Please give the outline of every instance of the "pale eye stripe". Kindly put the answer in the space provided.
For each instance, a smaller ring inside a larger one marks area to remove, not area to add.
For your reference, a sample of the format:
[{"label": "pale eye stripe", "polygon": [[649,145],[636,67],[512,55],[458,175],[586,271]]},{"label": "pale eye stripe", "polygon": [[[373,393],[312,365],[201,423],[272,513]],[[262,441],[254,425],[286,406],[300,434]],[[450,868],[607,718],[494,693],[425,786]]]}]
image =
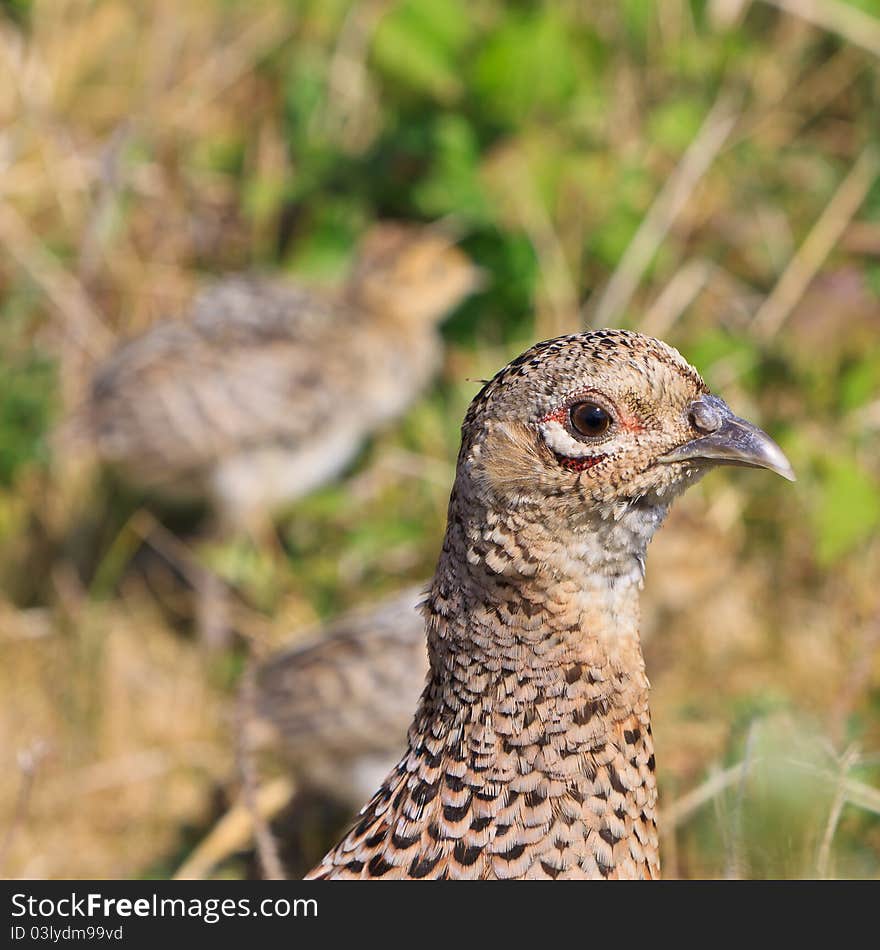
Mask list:
[{"label": "pale eye stripe", "polygon": [[556,454],[572,458],[584,458],[595,454],[594,446],[587,445],[573,438],[557,420],[546,420],[540,424],[539,428],[548,447]]}]

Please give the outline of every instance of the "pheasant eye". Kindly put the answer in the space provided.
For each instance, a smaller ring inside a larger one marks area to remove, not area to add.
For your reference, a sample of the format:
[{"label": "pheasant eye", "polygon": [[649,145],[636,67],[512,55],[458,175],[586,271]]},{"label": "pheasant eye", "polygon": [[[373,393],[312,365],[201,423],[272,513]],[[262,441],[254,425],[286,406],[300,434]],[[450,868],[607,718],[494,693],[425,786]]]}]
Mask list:
[{"label": "pheasant eye", "polygon": [[611,418],[608,412],[597,404],[589,402],[581,402],[573,405],[569,411],[571,426],[579,434],[589,437],[595,437],[603,435],[609,428],[611,424]]}]

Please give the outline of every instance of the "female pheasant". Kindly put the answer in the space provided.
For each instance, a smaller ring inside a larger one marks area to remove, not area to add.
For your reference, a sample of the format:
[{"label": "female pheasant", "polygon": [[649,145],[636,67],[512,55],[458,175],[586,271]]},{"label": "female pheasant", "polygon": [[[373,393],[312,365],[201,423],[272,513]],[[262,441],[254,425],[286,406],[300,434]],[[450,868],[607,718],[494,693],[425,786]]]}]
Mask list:
[{"label": "female pheasant", "polygon": [[[88,397],[70,429],[94,447],[99,458],[139,483],[176,494],[208,496],[227,525],[258,527],[273,508],[296,499],[339,474],[368,435],[403,412],[433,377],[443,352],[437,328],[442,318],[481,285],[482,272],[436,228],[385,221],[373,227],[361,242],[350,277],[339,291],[324,292],[272,278],[243,275],[226,276],[202,290],[185,318],[164,321],[122,345],[95,370]],[[337,413],[340,404],[357,408],[355,412]]]},{"label": "female pheasant", "polygon": [[362,811],[356,825],[308,877],[369,879],[658,878],[655,768],[645,671],[639,638],[639,594],[644,578],[646,548],[674,498],[717,463],[764,467],[793,480],[792,468],[778,446],[761,430],[734,415],[676,350],[657,340],[627,331],[605,330],[562,337],[536,345],[499,372],[474,399],[466,415],[442,554],[423,606],[431,671],[410,729],[406,753]]}]

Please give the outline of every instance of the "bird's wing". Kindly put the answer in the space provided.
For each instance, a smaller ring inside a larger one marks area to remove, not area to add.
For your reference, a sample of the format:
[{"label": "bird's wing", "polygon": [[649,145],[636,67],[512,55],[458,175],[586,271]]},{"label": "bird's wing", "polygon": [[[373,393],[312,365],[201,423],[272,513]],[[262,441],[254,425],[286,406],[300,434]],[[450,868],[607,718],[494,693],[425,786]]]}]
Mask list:
[{"label": "bird's wing", "polygon": [[204,337],[222,340],[226,345],[247,344],[257,339],[299,339],[303,341],[325,333],[329,325],[349,321],[355,316],[339,299],[278,279],[269,279],[246,274],[234,274],[212,281],[198,293],[193,302],[190,317],[194,325]]},{"label": "bird's wing", "polygon": [[337,404],[346,355],[325,341],[334,318],[325,301],[285,288],[286,298],[275,288],[234,282],[207,290],[195,305],[193,321],[160,323],[145,334],[123,345],[96,371],[89,405],[93,431],[103,458],[132,470],[141,480],[169,480],[255,446],[280,445],[293,450],[324,425]]},{"label": "bird's wing", "polygon": [[398,755],[405,746],[406,731],[412,720],[427,671],[424,621],[414,608],[422,597],[422,586],[409,588],[373,607],[348,614],[317,633],[311,643],[270,657],[256,672],[255,714],[273,726],[292,760],[306,765],[310,760],[330,758],[349,761],[364,755]]}]

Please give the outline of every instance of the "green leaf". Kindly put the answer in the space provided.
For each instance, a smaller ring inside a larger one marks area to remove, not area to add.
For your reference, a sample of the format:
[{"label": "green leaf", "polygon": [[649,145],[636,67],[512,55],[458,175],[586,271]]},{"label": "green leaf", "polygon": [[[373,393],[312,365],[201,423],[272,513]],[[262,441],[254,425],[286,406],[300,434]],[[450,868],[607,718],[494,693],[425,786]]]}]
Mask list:
[{"label": "green leaf", "polygon": [[541,15],[511,18],[489,39],[476,61],[473,76],[474,89],[494,116],[501,121],[515,123],[537,110],[557,111],[570,101],[576,89],[577,77],[574,52],[567,25],[548,10]]},{"label": "green leaf", "polygon": [[880,298],[880,265],[870,262],[866,262],[865,267],[865,275],[869,290],[878,298]]},{"label": "green leaf", "polygon": [[27,25],[30,17],[32,5],[32,0],[0,0],[0,16],[8,17],[12,21],[19,26],[23,26]]},{"label": "green leaf", "polygon": [[643,46],[647,40],[655,14],[655,4],[641,0],[622,0],[619,7],[625,30],[631,40],[639,47]]},{"label": "green leaf", "polygon": [[383,18],[376,32],[372,51],[375,64],[383,72],[412,90],[430,94],[443,101],[454,99],[462,90],[460,67],[457,58],[472,33],[468,8],[458,0],[410,0],[401,4]]},{"label": "green leaf", "polygon": [[356,202],[350,199],[328,199],[315,210],[310,231],[296,242],[288,263],[292,270],[303,277],[320,281],[342,280],[349,268],[359,232],[363,230],[363,217]]},{"label": "green leaf", "polygon": [[699,100],[689,99],[678,99],[659,105],[651,114],[648,120],[648,129],[651,140],[668,151],[678,153],[683,151],[695,138],[704,115],[704,110]]},{"label": "green leaf", "polygon": [[840,407],[845,411],[852,410],[864,405],[874,398],[880,386],[880,359],[871,360],[865,359],[846,369],[840,381],[839,390]]},{"label": "green leaf", "polygon": [[851,459],[844,458],[835,460],[829,464],[820,488],[820,498],[813,514],[817,558],[822,565],[829,565],[873,534],[880,525],[880,490],[875,480]]},{"label": "green leaf", "polygon": [[437,217],[453,211],[465,212],[470,219],[487,220],[489,212],[488,204],[479,175],[479,145],[474,130],[463,117],[456,115],[444,115],[439,118],[435,125],[433,139],[433,163],[430,173],[415,188],[414,196],[417,207],[425,215]]},{"label": "green leaf", "polygon": [[11,361],[3,355],[0,359],[4,369],[0,375],[0,485],[11,485],[18,470],[28,463],[45,461],[47,454],[46,437],[55,406],[55,367],[49,360],[40,354],[33,352],[24,357]]}]

